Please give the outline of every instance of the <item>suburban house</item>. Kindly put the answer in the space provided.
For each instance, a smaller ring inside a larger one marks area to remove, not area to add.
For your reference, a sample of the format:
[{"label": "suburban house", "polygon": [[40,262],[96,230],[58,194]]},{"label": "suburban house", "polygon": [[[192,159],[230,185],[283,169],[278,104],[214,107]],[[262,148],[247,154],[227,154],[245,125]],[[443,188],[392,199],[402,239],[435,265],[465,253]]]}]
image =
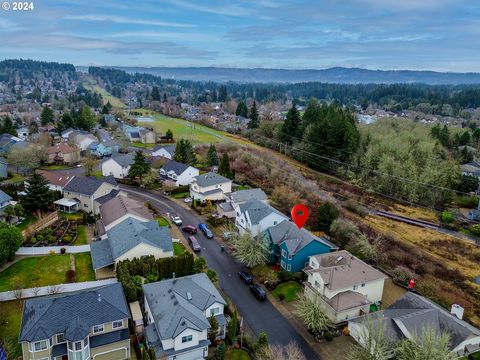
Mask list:
[{"label": "suburban house", "polygon": [[199,170],[192,166],[177,162],[173,160],[168,160],[160,170],[160,174],[163,179],[173,183],[177,186],[182,186],[189,185],[193,182],[195,177],[199,175]]},{"label": "suburban house", "polygon": [[235,211],[234,206],[242,204],[252,199],[256,199],[265,203],[268,204],[267,196],[264,191],[258,188],[250,189],[233,192],[227,195],[226,201],[217,205],[217,212],[220,217],[235,218]]},{"label": "suburban house", "polygon": [[[63,192],[64,187],[75,177],[75,175],[62,172],[58,172],[41,170],[36,170],[36,173],[42,175],[47,182],[50,190],[55,191]],[[28,179],[24,182],[26,187],[28,187]]]},{"label": "suburban house", "polygon": [[8,152],[12,146],[16,144],[17,143],[22,141],[21,139],[10,134],[2,134],[0,137],[0,153],[4,154]]},{"label": "suburban house", "polygon": [[153,148],[152,152],[152,156],[157,156],[164,157],[168,159],[172,160],[175,153],[176,146],[174,145],[158,145]]},{"label": "suburban house", "polygon": [[98,235],[102,237],[106,237],[106,232],[123,221],[128,218],[133,218],[144,222],[153,221],[154,218],[150,211],[147,209],[143,203],[125,196],[120,195],[109,200],[100,206],[100,219],[96,222]]},{"label": "suburban house", "polygon": [[88,146],[93,143],[98,141],[98,140],[94,135],[87,132],[81,131],[77,131],[79,132],[74,132],[70,134],[71,138],[73,133],[73,138],[74,142],[81,151],[83,151],[87,150]]},{"label": "suburban house", "polygon": [[18,137],[24,141],[26,141],[28,138],[30,134],[28,128],[24,127],[17,129],[17,133]]},{"label": "suburban house", "polygon": [[8,206],[9,206],[12,199],[10,195],[6,194],[3,190],[0,190],[0,214],[2,214],[4,209]]},{"label": "suburban house", "polygon": [[130,314],[121,283],[115,283],[94,288],[68,293],[34,298],[25,300],[19,338],[22,348],[24,360],[70,359],[81,360],[91,359],[95,360],[126,359],[130,358],[130,337],[128,325]]},{"label": "suburban house", "polygon": [[106,239],[93,242],[90,246],[91,250],[92,264],[97,276],[102,274],[99,270],[106,268],[114,269],[117,262],[128,259],[139,258],[143,256],[151,255],[156,258],[169,257],[173,256],[173,245],[170,231],[167,226],[160,226],[156,220],[145,222],[132,217],[129,217],[106,231]]},{"label": "suburban house", "polygon": [[480,162],[473,162],[469,163],[463,164],[459,167],[461,167],[461,171],[462,175],[465,175],[474,176],[480,179]]},{"label": "suburban house", "polygon": [[64,188],[63,195],[65,200],[71,200],[71,205],[66,209],[61,209],[65,211],[72,211],[81,210],[95,215],[99,213],[99,208],[102,202],[102,198],[109,198],[111,193],[118,194],[118,185],[113,177],[106,177],[99,180],[93,177],[75,176]]},{"label": "suburban house", "polygon": [[476,221],[480,220],[480,201],[476,209],[472,209],[468,211],[467,215],[467,219],[470,221]]},{"label": "suburban house", "polygon": [[113,141],[109,140],[111,141],[101,142],[94,142],[89,145],[87,149],[89,153],[96,157],[100,158],[112,156],[112,154],[117,153],[119,149],[119,145]]},{"label": "suburban house", "polygon": [[148,347],[154,347],[157,359],[173,359],[180,360],[203,359],[208,358],[208,347],[211,343],[208,339],[208,331],[210,327],[209,318],[214,315],[219,325],[218,339],[225,339],[226,319],[224,315],[224,307],[227,303],[204,272],[194,275],[160,281],[143,285],[145,301],[145,309],[148,325],[145,329],[146,340]]},{"label": "suburban house", "polygon": [[134,162],[134,154],[130,153],[129,154],[119,155],[111,158],[102,162],[102,176],[112,176],[118,179],[122,179],[128,176],[128,172],[132,163]]},{"label": "suburban house", "polygon": [[132,126],[124,123],[122,129],[126,137],[132,142],[140,142],[146,144],[156,144],[156,133],[153,131],[140,126]]},{"label": "suburban house", "polygon": [[76,131],[76,130],[72,128],[69,128],[61,132],[61,137],[66,140],[68,140],[70,136],[70,134],[71,134]]},{"label": "suburban house", "polygon": [[319,254],[328,253],[332,251],[338,250],[338,246],[333,244],[323,237],[318,237],[305,229],[299,229],[294,223],[289,220],[284,220],[277,224],[268,228],[262,233],[262,238],[269,244],[270,252],[270,262],[274,264],[279,264],[284,271],[291,272],[300,272],[308,265],[309,257]]},{"label": "suburban house", "polygon": [[258,200],[254,198],[249,200],[246,202],[234,206],[235,214],[235,223],[240,234],[248,232],[255,237],[260,234],[268,228],[276,225],[283,221],[288,219],[286,216],[271,206],[262,201]]},{"label": "suburban house", "polygon": [[8,163],[6,159],[2,157],[0,157],[0,179],[4,179],[8,177]]},{"label": "suburban house", "polygon": [[[480,330],[462,320],[463,310],[459,305],[453,303],[451,313],[423,296],[411,292],[407,292],[393,304],[386,309],[353,319],[348,322],[350,334],[360,345],[365,346],[368,323],[373,324],[374,329],[383,326],[385,337],[392,343],[392,348],[403,339],[411,339],[414,334],[420,335],[425,327],[433,328],[437,335],[447,333],[450,338],[449,348],[453,358],[466,357],[470,354],[480,351]],[[391,357],[395,356],[392,349]]]},{"label": "suburban house", "polygon": [[45,161],[49,164],[57,163],[64,164],[74,164],[80,162],[80,149],[71,146],[66,143],[61,143],[56,145],[46,148],[47,160]]},{"label": "suburban house", "polygon": [[193,181],[190,186],[190,196],[195,199],[200,201],[213,200],[221,200],[225,199],[226,195],[231,192],[232,182],[231,180],[220,175],[216,173],[210,172],[195,177]]},{"label": "suburban house", "polygon": [[388,276],[368,265],[345,250],[335,252],[310,256],[308,265],[304,270],[308,277],[305,283],[305,296],[311,299],[316,299],[324,312],[329,317],[331,321],[338,324],[358,316],[377,310],[382,298],[384,281]]}]

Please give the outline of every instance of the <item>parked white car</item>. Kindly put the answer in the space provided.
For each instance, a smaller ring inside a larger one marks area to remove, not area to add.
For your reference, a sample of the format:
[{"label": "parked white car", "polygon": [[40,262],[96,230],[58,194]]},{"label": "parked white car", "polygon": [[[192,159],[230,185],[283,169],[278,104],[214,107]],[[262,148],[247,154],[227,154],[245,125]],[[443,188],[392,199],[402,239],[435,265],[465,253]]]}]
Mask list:
[{"label": "parked white car", "polygon": [[175,225],[180,226],[182,225],[182,221],[180,217],[178,216],[172,215],[171,218],[172,221]]}]

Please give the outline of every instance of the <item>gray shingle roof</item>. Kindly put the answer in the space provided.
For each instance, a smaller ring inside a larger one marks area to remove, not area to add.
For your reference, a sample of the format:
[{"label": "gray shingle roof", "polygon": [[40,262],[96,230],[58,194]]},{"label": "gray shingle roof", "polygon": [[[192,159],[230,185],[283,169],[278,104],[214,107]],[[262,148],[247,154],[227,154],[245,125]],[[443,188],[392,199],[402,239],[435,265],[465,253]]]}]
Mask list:
[{"label": "gray shingle roof", "polygon": [[95,270],[112,264],[116,259],[141,243],[147,244],[165,251],[173,251],[173,247],[171,234],[169,228],[160,226],[157,221],[143,222],[133,218],[128,218],[123,221],[111,229],[107,231],[107,239],[92,243],[91,250],[92,264]]},{"label": "gray shingle roof", "polygon": [[255,199],[251,199],[245,203],[239,205],[240,209],[242,213],[248,213],[248,216],[252,225],[256,225],[263,219],[269,215],[275,213],[287,219],[287,217],[283,214],[271,206],[259,200]]},{"label": "gray shingle roof", "polygon": [[168,172],[172,171],[178,176],[180,175],[188,169],[189,165],[177,162],[173,160],[168,160],[164,165],[162,168],[164,171],[168,173]]},{"label": "gray shingle roof", "polygon": [[173,156],[175,152],[176,146],[177,145],[158,145],[153,148],[153,152],[155,152],[163,148],[164,149],[171,155]]},{"label": "gray shingle roof", "polygon": [[103,196],[96,198],[95,200],[99,205],[104,204],[109,201],[116,197],[117,197],[120,192],[120,190],[112,190],[111,192]]},{"label": "gray shingle roof", "polygon": [[95,288],[69,293],[26,300],[24,304],[22,322],[19,339],[20,343],[24,341],[30,342],[47,339],[58,333],[65,333],[66,340],[71,340],[69,336],[77,337],[83,335],[86,327],[122,319],[131,318],[120,282]]},{"label": "gray shingle roof", "polygon": [[420,334],[424,326],[427,325],[431,327],[439,334],[443,332],[448,333],[450,337],[450,349],[454,348],[468,338],[476,336],[480,336],[480,330],[451,314],[446,310],[429,300],[417,294],[407,292],[398,300],[385,310],[357,318],[349,321],[360,323],[365,322],[370,318],[375,321],[376,326],[383,325],[387,336],[392,342],[396,342],[406,337],[403,331],[407,331],[411,334],[415,333]]},{"label": "gray shingle roof", "polygon": [[256,199],[262,201],[266,200],[268,198],[267,197],[264,191],[258,188],[254,188],[256,189],[250,189],[237,191],[230,194],[230,197],[233,202],[237,203],[241,203],[249,201],[251,199]]},{"label": "gray shingle roof", "polygon": [[[171,279],[143,285],[145,297],[153,317],[158,337],[163,340],[175,337],[187,328],[191,328],[201,331],[209,328],[210,324],[204,313],[206,309],[216,302],[227,304],[221,296],[219,292],[208,278],[205,273],[200,273],[175,279]],[[191,300],[188,299],[188,292],[191,296]]]},{"label": "gray shingle roof", "polygon": [[12,198],[2,190],[0,190],[0,203],[6,202],[12,200]]},{"label": "gray shingle roof", "polygon": [[195,177],[195,181],[199,186],[204,187],[230,182],[231,180],[224,177],[216,173],[210,172],[203,174]]},{"label": "gray shingle roof", "polygon": [[109,183],[113,185],[117,185],[116,181],[110,177],[105,177],[100,180],[92,177],[76,176],[65,186],[64,191],[78,193],[89,196],[93,195],[104,182]]},{"label": "gray shingle roof", "polygon": [[272,242],[277,245],[285,242],[291,256],[293,255],[307,245],[314,241],[320,242],[332,249],[338,249],[338,247],[327,240],[316,236],[304,228],[300,229],[292,222],[288,220],[284,220],[278,224],[269,228],[266,230],[270,235]]},{"label": "gray shingle roof", "polygon": [[128,154],[120,155],[111,158],[111,159],[118,163],[121,166],[125,168],[129,166],[133,163],[134,155],[135,154],[129,153]]}]

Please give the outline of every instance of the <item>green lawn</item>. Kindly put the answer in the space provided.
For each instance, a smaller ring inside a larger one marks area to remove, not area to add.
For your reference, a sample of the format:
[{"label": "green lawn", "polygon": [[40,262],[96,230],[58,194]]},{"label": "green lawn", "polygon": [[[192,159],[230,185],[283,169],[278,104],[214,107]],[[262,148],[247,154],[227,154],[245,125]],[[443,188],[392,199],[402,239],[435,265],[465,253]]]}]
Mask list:
[{"label": "green lawn", "polygon": [[253,276],[257,278],[257,279],[260,283],[264,283],[265,281],[274,282],[278,280],[278,273],[274,271],[272,267],[268,265],[261,265],[254,267],[251,271]]},{"label": "green lawn", "polygon": [[174,252],[174,256],[179,256],[184,254],[185,253],[185,249],[184,245],[180,243],[174,242],[173,245]]},{"label": "green lawn", "polygon": [[85,245],[88,243],[87,240],[86,229],[85,225],[79,225],[77,229],[77,238],[73,244],[74,245]]},{"label": "green lawn", "polygon": [[301,285],[294,281],[288,281],[290,282],[283,283],[278,285],[272,292],[272,293],[278,300],[279,298],[282,293],[284,297],[284,301],[289,302],[294,301],[298,299],[298,295],[297,295],[302,289]]},{"label": "green lawn", "polygon": [[83,219],[83,213],[69,213],[61,212],[60,215],[66,219],[73,221],[79,221]]},{"label": "green lawn", "polygon": [[21,230],[23,230],[32,223],[36,221],[37,219],[38,218],[31,214],[27,214],[29,215],[26,215],[25,220],[24,220],[19,224],[16,226]]},{"label": "green lawn", "polygon": [[176,199],[180,199],[185,198],[190,196],[190,193],[188,192],[182,192],[180,193],[172,194],[171,196]]},{"label": "green lawn", "polygon": [[79,254],[75,254],[75,264],[76,270],[77,282],[91,281],[95,281],[95,274],[92,265],[91,257],[90,253],[81,253]]},{"label": "green lawn", "polygon": [[13,354],[12,359],[17,358],[22,356],[20,343],[18,343],[18,339],[22,315],[23,301],[11,301],[7,302],[0,302],[0,339],[7,342],[12,345],[13,349]]},{"label": "green lawn", "polygon": [[40,167],[41,170],[69,170],[74,168],[74,167],[67,165],[48,165]]},{"label": "green lawn", "polygon": [[16,173],[12,173],[10,177],[5,180],[2,181],[5,183],[16,183],[23,182],[26,178],[26,177],[20,174]]},{"label": "green lawn", "polygon": [[140,142],[131,142],[131,145],[135,147],[141,148],[152,149],[157,145],[155,144],[144,144]]},{"label": "green lawn", "polygon": [[229,360],[249,360],[250,358],[249,354],[245,351],[241,349],[230,349],[227,353],[226,359]]},{"label": "green lawn", "polygon": [[157,220],[160,226],[169,226],[169,224],[168,220],[163,217],[159,217],[158,219],[157,217]]},{"label": "green lawn", "polygon": [[96,81],[92,78],[88,78],[87,80],[82,83],[82,84],[85,88],[85,89],[96,92],[102,95],[102,98],[105,105],[109,101],[113,107],[121,108],[125,108],[127,107],[119,98],[115,97],[108,92],[103,88],[98,85]]},{"label": "green lawn", "polygon": [[65,282],[66,272],[70,269],[69,258],[69,254],[63,255],[50,255],[38,257],[31,257],[25,258],[17,262],[0,273],[0,291],[14,290],[16,288],[28,288],[37,287],[60,284]]}]

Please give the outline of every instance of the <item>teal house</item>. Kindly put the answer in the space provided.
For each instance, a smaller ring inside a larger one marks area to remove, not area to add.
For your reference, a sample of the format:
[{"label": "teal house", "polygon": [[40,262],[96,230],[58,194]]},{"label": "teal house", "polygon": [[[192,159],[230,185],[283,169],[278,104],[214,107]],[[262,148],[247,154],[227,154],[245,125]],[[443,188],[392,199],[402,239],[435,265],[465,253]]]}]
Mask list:
[{"label": "teal house", "polygon": [[284,220],[278,224],[269,228],[262,233],[262,238],[269,243],[270,249],[270,263],[280,265],[283,271],[292,272],[301,272],[308,262],[310,256],[312,256],[338,250],[338,247],[323,237],[318,237],[304,229],[299,229],[294,223],[289,220]]}]

